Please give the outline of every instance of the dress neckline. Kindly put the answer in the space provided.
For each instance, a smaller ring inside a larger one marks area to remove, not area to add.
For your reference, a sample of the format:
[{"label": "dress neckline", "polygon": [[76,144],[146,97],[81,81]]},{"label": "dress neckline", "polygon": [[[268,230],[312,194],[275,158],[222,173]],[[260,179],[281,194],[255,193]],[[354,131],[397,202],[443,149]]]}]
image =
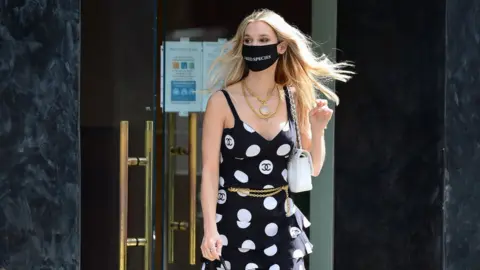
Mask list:
[{"label": "dress neckline", "polygon": [[247,126],[251,133],[254,133],[263,140],[269,143],[272,142],[280,136],[285,130],[285,128],[288,126],[290,130],[293,126],[289,124],[292,120],[291,113],[289,96],[287,92],[287,88],[286,85],[283,89],[285,93],[286,106],[287,114],[287,120],[277,133],[270,139],[260,133],[254,128],[249,124],[241,119],[231,98],[229,92],[224,89],[221,90],[224,94],[227,100],[227,102],[231,110],[234,117],[234,126],[231,128],[224,128],[224,130],[232,130],[236,128],[241,123],[244,127]]}]

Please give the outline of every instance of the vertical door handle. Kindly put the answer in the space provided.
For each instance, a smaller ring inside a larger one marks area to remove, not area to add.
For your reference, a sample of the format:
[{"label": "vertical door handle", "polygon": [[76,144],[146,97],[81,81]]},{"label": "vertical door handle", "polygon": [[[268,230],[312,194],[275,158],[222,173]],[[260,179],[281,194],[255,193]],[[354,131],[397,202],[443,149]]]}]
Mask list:
[{"label": "vertical door handle", "polygon": [[145,168],[145,200],[144,205],[145,209],[144,218],[144,224],[145,228],[144,231],[146,242],[144,250],[144,270],[152,270],[152,260],[153,234],[153,180],[154,158],[154,125],[153,121],[147,121],[145,128],[145,137],[144,148],[145,154],[147,161]]},{"label": "vertical door handle", "polygon": [[196,215],[197,211],[196,207],[197,195],[197,119],[198,113],[190,113],[189,116],[189,152],[188,150],[189,158],[189,168],[190,204],[189,227],[189,253],[190,265],[196,265]]},{"label": "vertical door handle", "polygon": [[[168,263],[174,263],[175,259],[174,253],[175,231],[178,230],[184,231],[188,229],[189,233],[189,262],[192,266],[196,264],[196,222],[197,214],[196,210],[197,192],[197,127],[198,113],[190,113],[188,121],[188,149],[175,146],[175,135],[176,123],[175,114],[171,113],[168,116],[168,132],[167,143],[169,151],[167,164],[168,206],[168,230],[167,241]],[[174,180],[176,171],[175,155],[188,155],[189,196],[189,221],[175,221],[175,195],[175,184]]]},{"label": "vertical door handle", "polygon": [[168,129],[166,133],[167,135],[167,149],[169,149],[166,167],[167,167],[167,188],[168,192],[167,196],[168,204],[168,218],[167,247],[167,251],[168,263],[173,264],[175,259],[174,255],[175,231],[180,227],[175,220],[175,209],[174,205],[175,201],[175,184],[174,180],[176,171],[176,164],[174,155],[175,153],[176,124],[175,114],[171,113],[168,113],[168,121],[167,125]]},{"label": "vertical door handle", "polygon": [[127,245],[128,201],[128,162],[129,128],[128,121],[122,121],[120,124],[120,172],[119,195],[120,202],[119,239],[119,243],[120,247],[119,252],[119,270],[126,270],[127,266]]},{"label": "vertical door handle", "polygon": [[167,223],[168,227],[167,234],[167,251],[168,263],[171,264],[175,262],[174,250],[175,244],[175,230],[186,231],[189,225],[187,221],[175,221],[175,184],[176,164],[175,155],[187,155],[188,151],[185,147],[176,147],[176,117],[174,113],[168,113],[168,121],[167,125],[168,129],[166,133],[167,135],[167,149],[169,149],[167,161],[167,191],[168,189],[167,198],[168,202],[167,205],[167,211],[168,219]]},{"label": "vertical door handle", "polygon": [[[119,190],[120,196],[119,200],[120,206],[119,239],[119,270],[127,270],[127,247],[140,246],[144,247],[144,270],[151,270],[151,258],[153,233],[152,224],[153,220],[152,215],[152,192],[153,170],[153,133],[154,129],[153,121],[147,121],[145,129],[145,157],[129,157],[129,121],[120,121],[120,128],[120,186]],[[129,184],[128,174],[129,166],[145,166],[145,213],[144,218],[145,226],[144,237],[128,238],[128,182]]]}]

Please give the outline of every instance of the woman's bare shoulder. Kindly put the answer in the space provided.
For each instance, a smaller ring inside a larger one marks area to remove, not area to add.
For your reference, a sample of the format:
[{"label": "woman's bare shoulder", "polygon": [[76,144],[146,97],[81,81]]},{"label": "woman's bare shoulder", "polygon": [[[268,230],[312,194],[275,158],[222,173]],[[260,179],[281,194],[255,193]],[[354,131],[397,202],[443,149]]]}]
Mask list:
[{"label": "woman's bare shoulder", "polygon": [[226,101],[224,93],[223,94],[222,90],[215,90],[211,95],[209,98],[207,105],[207,110],[212,110],[217,111],[225,109]]},{"label": "woman's bare shoulder", "polygon": [[226,87],[225,90],[234,104],[236,104],[239,97],[243,95],[241,86],[242,87],[240,82],[236,82],[238,83],[235,83]]}]

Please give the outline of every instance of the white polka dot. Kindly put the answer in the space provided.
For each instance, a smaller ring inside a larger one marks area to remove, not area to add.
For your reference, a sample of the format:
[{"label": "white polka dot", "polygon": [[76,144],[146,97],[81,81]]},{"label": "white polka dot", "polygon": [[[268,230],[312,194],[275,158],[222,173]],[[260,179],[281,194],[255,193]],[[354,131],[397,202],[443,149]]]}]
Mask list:
[{"label": "white polka dot", "polygon": [[259,169],[261,173],[267,175],[271,173],[273,169],[273,163],[269,160],[263,160],[259,165]]},{"label": "white polka dot", "polygon": [[290,233],[291,237],[295,239],[296,238],[301,234],[301,230],[297,227],[290,227]]},{"label": "white polka dot", "polygon": [[223,217],[221,214],[216,214],[216,221],[217,223],[221,221]]},{"label": "white polka dot", "polygon": [[275,198],[271,197],[266,197],[268,198],[265,198],[263,203],[265,208],[268,210],[272,210],[277,206],[277,202]]},{"label": "white polka dot", "polygon": [[224,184],[225,182],[223,177],[220,177],[219,180],[219,185],[222,187],[224,187]]},{"label": "white polka dot", "polygon": [[284,206],[287,217],[289,217],[296,213],[296,207],[292,199],[291,198],[287,198],[289,199],[285,200]]},{"label": "white polka dot", "polygon": [[308,228],[311,224],[309,220],[304,216],[303,217],[303,224],[304,228]]},{"label": "white polka dot", "polygon": [[[226,265],[227,269],[231,269],[231,264],[230,262],[225,260],[224,263],[225,261],[225,267]],[[224,266],[223,265],[219,265],[221,266],[216,268],[218,270],[225,270]]]},{"label": "white polka dot", "polygon": [[236,172],[235,170],[234,176],[239,182],[243,183],[247,183],[248,181],[248,177],[244,172],[237,170]]},{"label": "white polka dot", "polygon": [[224,140],[225,146],[229,149],[233,149],[233,148],[235,144],[235,142],[232,136],[230,135],[226,135]]},{"label": "white polka dot", "polygon": [[237,217],[239,221],[246,222],[250,222],[252,217],[251,212],[246,209],[240,209],[237,213]]},{"label": "white polka dot", "polygon": [[277,225],[274,223],[269,223],[265,228],[265,234],[268,236],[272,237],[276,235],[278,231],[278,225]]},{"label": "white polka dot", "polygon": [[254,250],[256,247],[254,242],[250,240],[246,240],[242,243],[241,248],[244,249]]},{"label": "white polka dot", "polygon": [[237,226],[241,229],[245,229],[249,227],[251,223],[249,222],[247,222],[237,221]]},{"label": "white polka dot", "polygon": [[280,270],[280,268],[278,264],[275,264],[271,266],[270,265],[269,270]]},{"label": "white polka dot", "polygon": [[201,269],[201,270],[205,270],[206,265],[204,264],[206,263],[203,263]]},{"label": "white polka dot", "polygon": [[292,257],[296,259],[301,258],[305,256],[304,252],[298,249],[294,251],[292,255]]},{"label": "white polka dot", "polygon": [[238,248],[238,249],[241,253],[245,253],[250,251],[250,249],[244,248]]},{"label": "white polka dot", "polygon": [[221,239],[222,246],[228,246],[228,240],[226,236],[224,235],[220,235],[220,239]]},{"label": "white polka dot", "polygon": [[281,174],[282,174],[283,177],[286,182],[287,180],[288,173],[287,169],[284,169]]},{"label": "white polka dot", "polygon": [[220,152],[220,163],[223,163],[223,156]]},{"label": "white polka dot", "polygon": [[245,268],[245,270],[250,270],[257,269],[258,267],[258,265],[254,263],[248,263]]},{"label": "white polka dot", "polygon": [[284,144],[280,146],[277,150],[277,155],[280,156],[284,156],[288,154],[289,154],[290,150],[291,150],[291,146],[288,144]]},{"label": "white polka dot", "polygon": [[259,146],[254,144],[247,148],[246,152],[246,156],[248,157],[252,157],[256,156],[260,153],[260,149],[261,150]]},{"label": "white polka dot", "polygon": [[224,204],[226,202],[227,198],[227,194],[225,190],[222,189],[218,191],[218,204]]},{"label": "white polka dot", "polygon": [[287,131],[290,130],[290,124],[288,123],[283,127],[283,131]]},{"label": "white polka dot", "polygon": [[245,130],[246,130],[251,133],[254,133],[255,131],[253,128],[248,125],[249,124],[244,123],[243,125]]},{"label": "white polka dot", "polygon": [[267,185],[262,188],[264,189],[270,189],[275,188],[271,185]]},{"label": "white polka dot", "polygon": [[278,250],[276,245],[275,244],[269,247],[264,250],[265,255],[269,256],[273,256],[277,253],[277,249]]}]

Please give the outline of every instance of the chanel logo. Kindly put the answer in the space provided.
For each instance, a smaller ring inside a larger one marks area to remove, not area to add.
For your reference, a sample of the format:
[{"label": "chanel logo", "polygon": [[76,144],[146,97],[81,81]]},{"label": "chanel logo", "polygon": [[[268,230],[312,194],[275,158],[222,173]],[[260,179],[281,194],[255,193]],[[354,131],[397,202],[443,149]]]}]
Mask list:
[{"label": "chanel logo", "polygon": [[225,138],[225,144],[228,149],[232,149],[234,147],[235,143],[235,142],[232,136],[228,135],[226,135]]},{"label": "chanel logo", "polygon": [[269,171],[273,168],[270,167],[273,165],[269,164],[265,163],[266,164],[261,164],[261,170],[265,172],[265,171]]},{"label": "chanel logo", "polygon": [[261,172],[262,173],[266,175],[271,173],[273,169],[273,164],[272,162],[268,160],[263,160],[259,165],[259,169]]},{"label": "chanel logo", "polygon": [[223,190],[219,190],[218,194],[218,198],[217,200],[218,204],[223,204],[225,203],[227,199],[227,195],[225,190],[221,189]]}]

